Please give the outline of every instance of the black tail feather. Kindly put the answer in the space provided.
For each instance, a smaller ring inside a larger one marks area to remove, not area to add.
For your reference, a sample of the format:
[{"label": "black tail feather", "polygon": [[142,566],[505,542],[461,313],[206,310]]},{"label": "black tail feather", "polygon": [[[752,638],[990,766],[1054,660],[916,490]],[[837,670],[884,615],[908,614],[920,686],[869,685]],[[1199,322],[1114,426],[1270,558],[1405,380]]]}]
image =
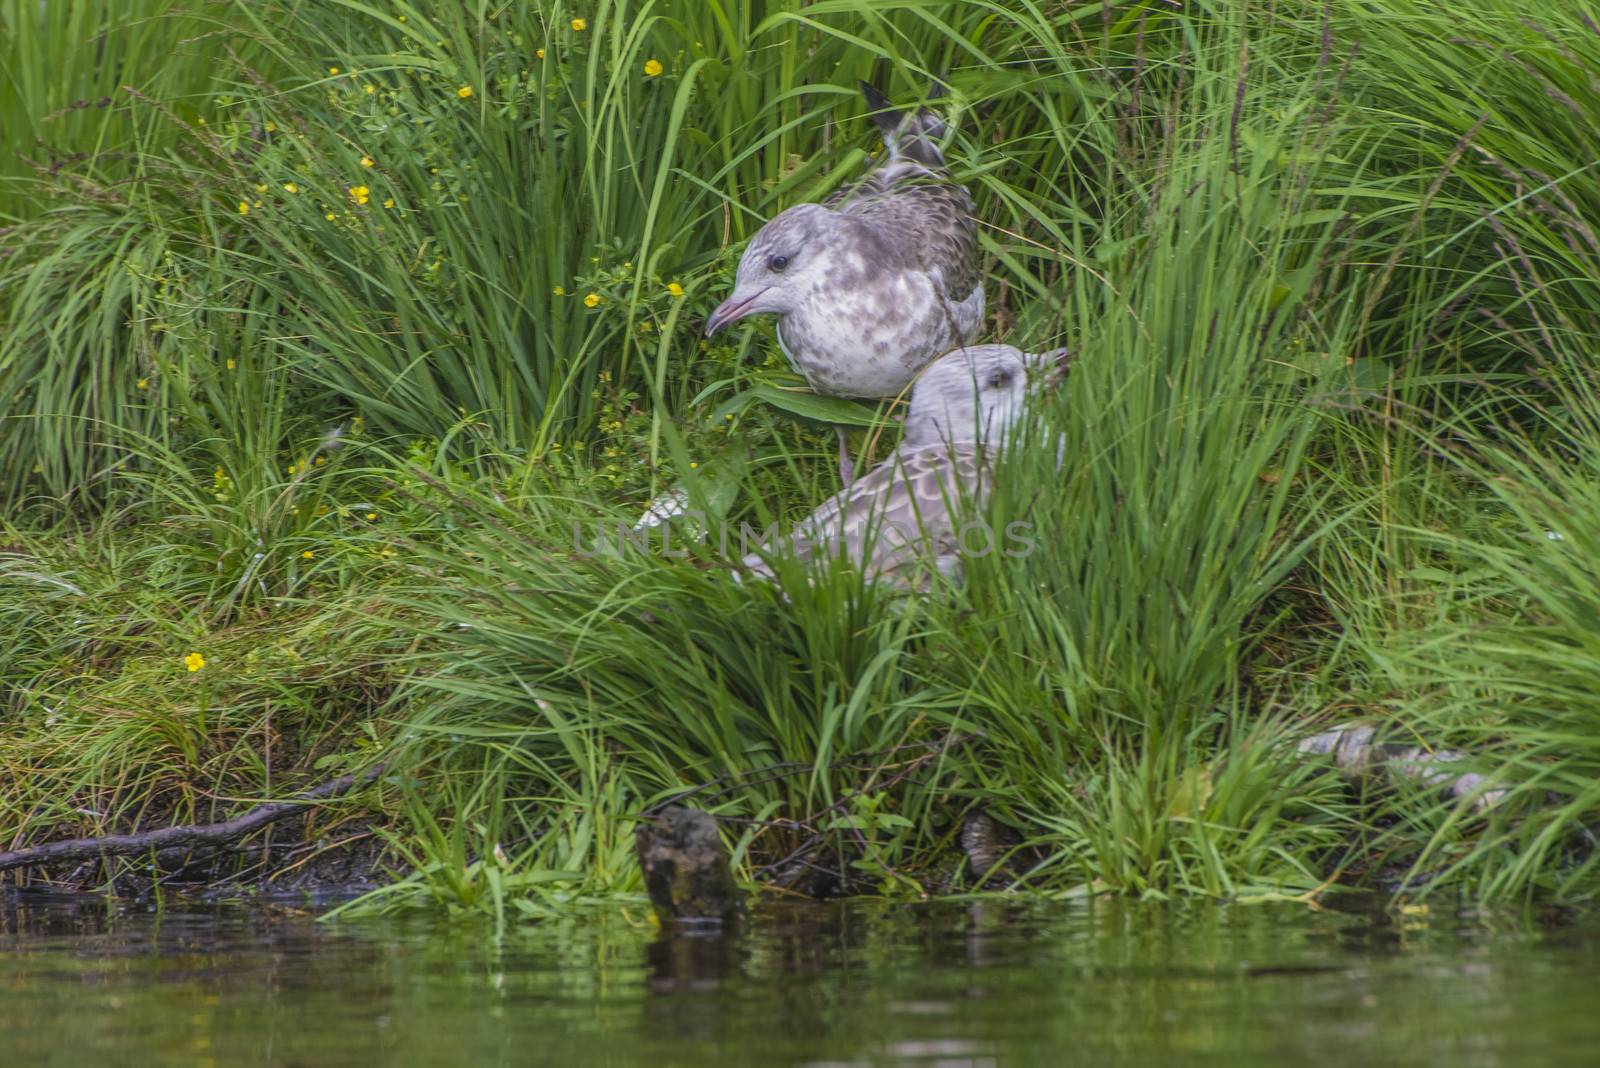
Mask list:
[{"label": "black tail feather", "polygon": [[[870,111],[870,117],[883,136],[890,153],[890,159],[908,158],[926,167],[936,169],[945,166],[940,144],[947,131],[945,123],[929,109],[923,108],[912,114],[905,114],[897,110],[888,96],[875,86],[863,80],[859,85]],[[935,80],[927,99],[936,99],[946,91],[945,86]]]},{"label": "black tail feather", "polygon": [[897,131],[900,121],[900,116],[889,97],[869,82],[863,80],[858,84],[870,110],[870,116],[874,124],[887,136]]}]

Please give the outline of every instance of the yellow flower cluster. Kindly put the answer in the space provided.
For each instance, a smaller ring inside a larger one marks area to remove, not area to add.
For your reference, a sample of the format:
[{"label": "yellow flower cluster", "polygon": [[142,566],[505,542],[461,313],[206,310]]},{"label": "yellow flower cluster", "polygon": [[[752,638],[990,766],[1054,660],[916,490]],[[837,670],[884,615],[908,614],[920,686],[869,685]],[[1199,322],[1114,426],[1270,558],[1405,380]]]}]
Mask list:
[{"label": "yellow flower cluster", "polygon": [[368,203],[370,190],[364,185],[351,186],[348,192],[357,205],[364,205]]},{"label": "yellow flower cluster", "polygon": [[657,59],[651,58],[646,61],[643,68],[645,75],[649,77],[655,77],[661,75],[664,69],[663,65]]},{"label": "yellow flower cluster", "polygon": [[206,666],[206,661],[203,655],[198,652],[191,652],[185,656],[183,661],[188,671],[192,673],[197,672]]}]

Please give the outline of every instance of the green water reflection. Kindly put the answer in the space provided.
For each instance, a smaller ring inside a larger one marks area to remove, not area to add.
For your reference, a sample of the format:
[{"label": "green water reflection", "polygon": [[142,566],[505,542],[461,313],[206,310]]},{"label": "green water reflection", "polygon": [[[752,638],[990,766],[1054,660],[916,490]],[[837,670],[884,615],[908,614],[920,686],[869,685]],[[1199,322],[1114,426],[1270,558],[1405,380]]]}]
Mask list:
[{"label": "green water reflection", "polygon": [[9,1065],[916,1065],[920,1066],[1246,1064],[1515,1066],[1600,1064],[1600,923],[1586,915],[1466,917],[1435,905],[1429,915],[1390,914],[1375,908],[1317,912],[1296,905],[1163,907],[1114,902],[1072,905],[897,905],[775,906],[757,910],[741,939],[659,939],[635,909],[517,930],[496,947],[481,929],[430,920],[324,923],[288,908],[115,910],[100,905],[21,899],[0,905],[0,1046]]}]

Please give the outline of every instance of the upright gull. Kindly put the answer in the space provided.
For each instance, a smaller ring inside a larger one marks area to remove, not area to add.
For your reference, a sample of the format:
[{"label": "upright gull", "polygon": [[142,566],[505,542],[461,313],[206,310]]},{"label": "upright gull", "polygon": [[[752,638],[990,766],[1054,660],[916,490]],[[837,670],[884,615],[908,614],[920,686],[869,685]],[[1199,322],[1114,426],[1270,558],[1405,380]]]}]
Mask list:
[{"label": "upright gull", "polygon": [[795,205],[772,218],[751,240],[738,266],[734,291],[707,319],[706,336],[746,316],[765,313],[778,315],[778,340],[789,360],[817,393],[852,398],[895,397],[937,356],[974,339],[982,324],[985,306],[971,196],[966,188],[948,179],[940,144],[946,125],[926,108],[900,117],[881,93],[865,82],[861,86],[888,148],[886,159],[866,177],[823,202]]}]

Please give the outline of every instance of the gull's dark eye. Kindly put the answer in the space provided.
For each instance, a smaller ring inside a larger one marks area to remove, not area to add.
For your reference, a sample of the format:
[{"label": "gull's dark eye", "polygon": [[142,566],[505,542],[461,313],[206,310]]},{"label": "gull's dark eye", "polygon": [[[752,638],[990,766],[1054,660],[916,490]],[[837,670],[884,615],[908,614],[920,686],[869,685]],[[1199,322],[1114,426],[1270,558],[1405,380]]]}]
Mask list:
[{"label": "gull's dark eye", "polygon": [[775,255],[768,258],[767,262],[767,266],[770,271],[777,272],[783,271],[789,265],[789,257],[782,255]]}]

